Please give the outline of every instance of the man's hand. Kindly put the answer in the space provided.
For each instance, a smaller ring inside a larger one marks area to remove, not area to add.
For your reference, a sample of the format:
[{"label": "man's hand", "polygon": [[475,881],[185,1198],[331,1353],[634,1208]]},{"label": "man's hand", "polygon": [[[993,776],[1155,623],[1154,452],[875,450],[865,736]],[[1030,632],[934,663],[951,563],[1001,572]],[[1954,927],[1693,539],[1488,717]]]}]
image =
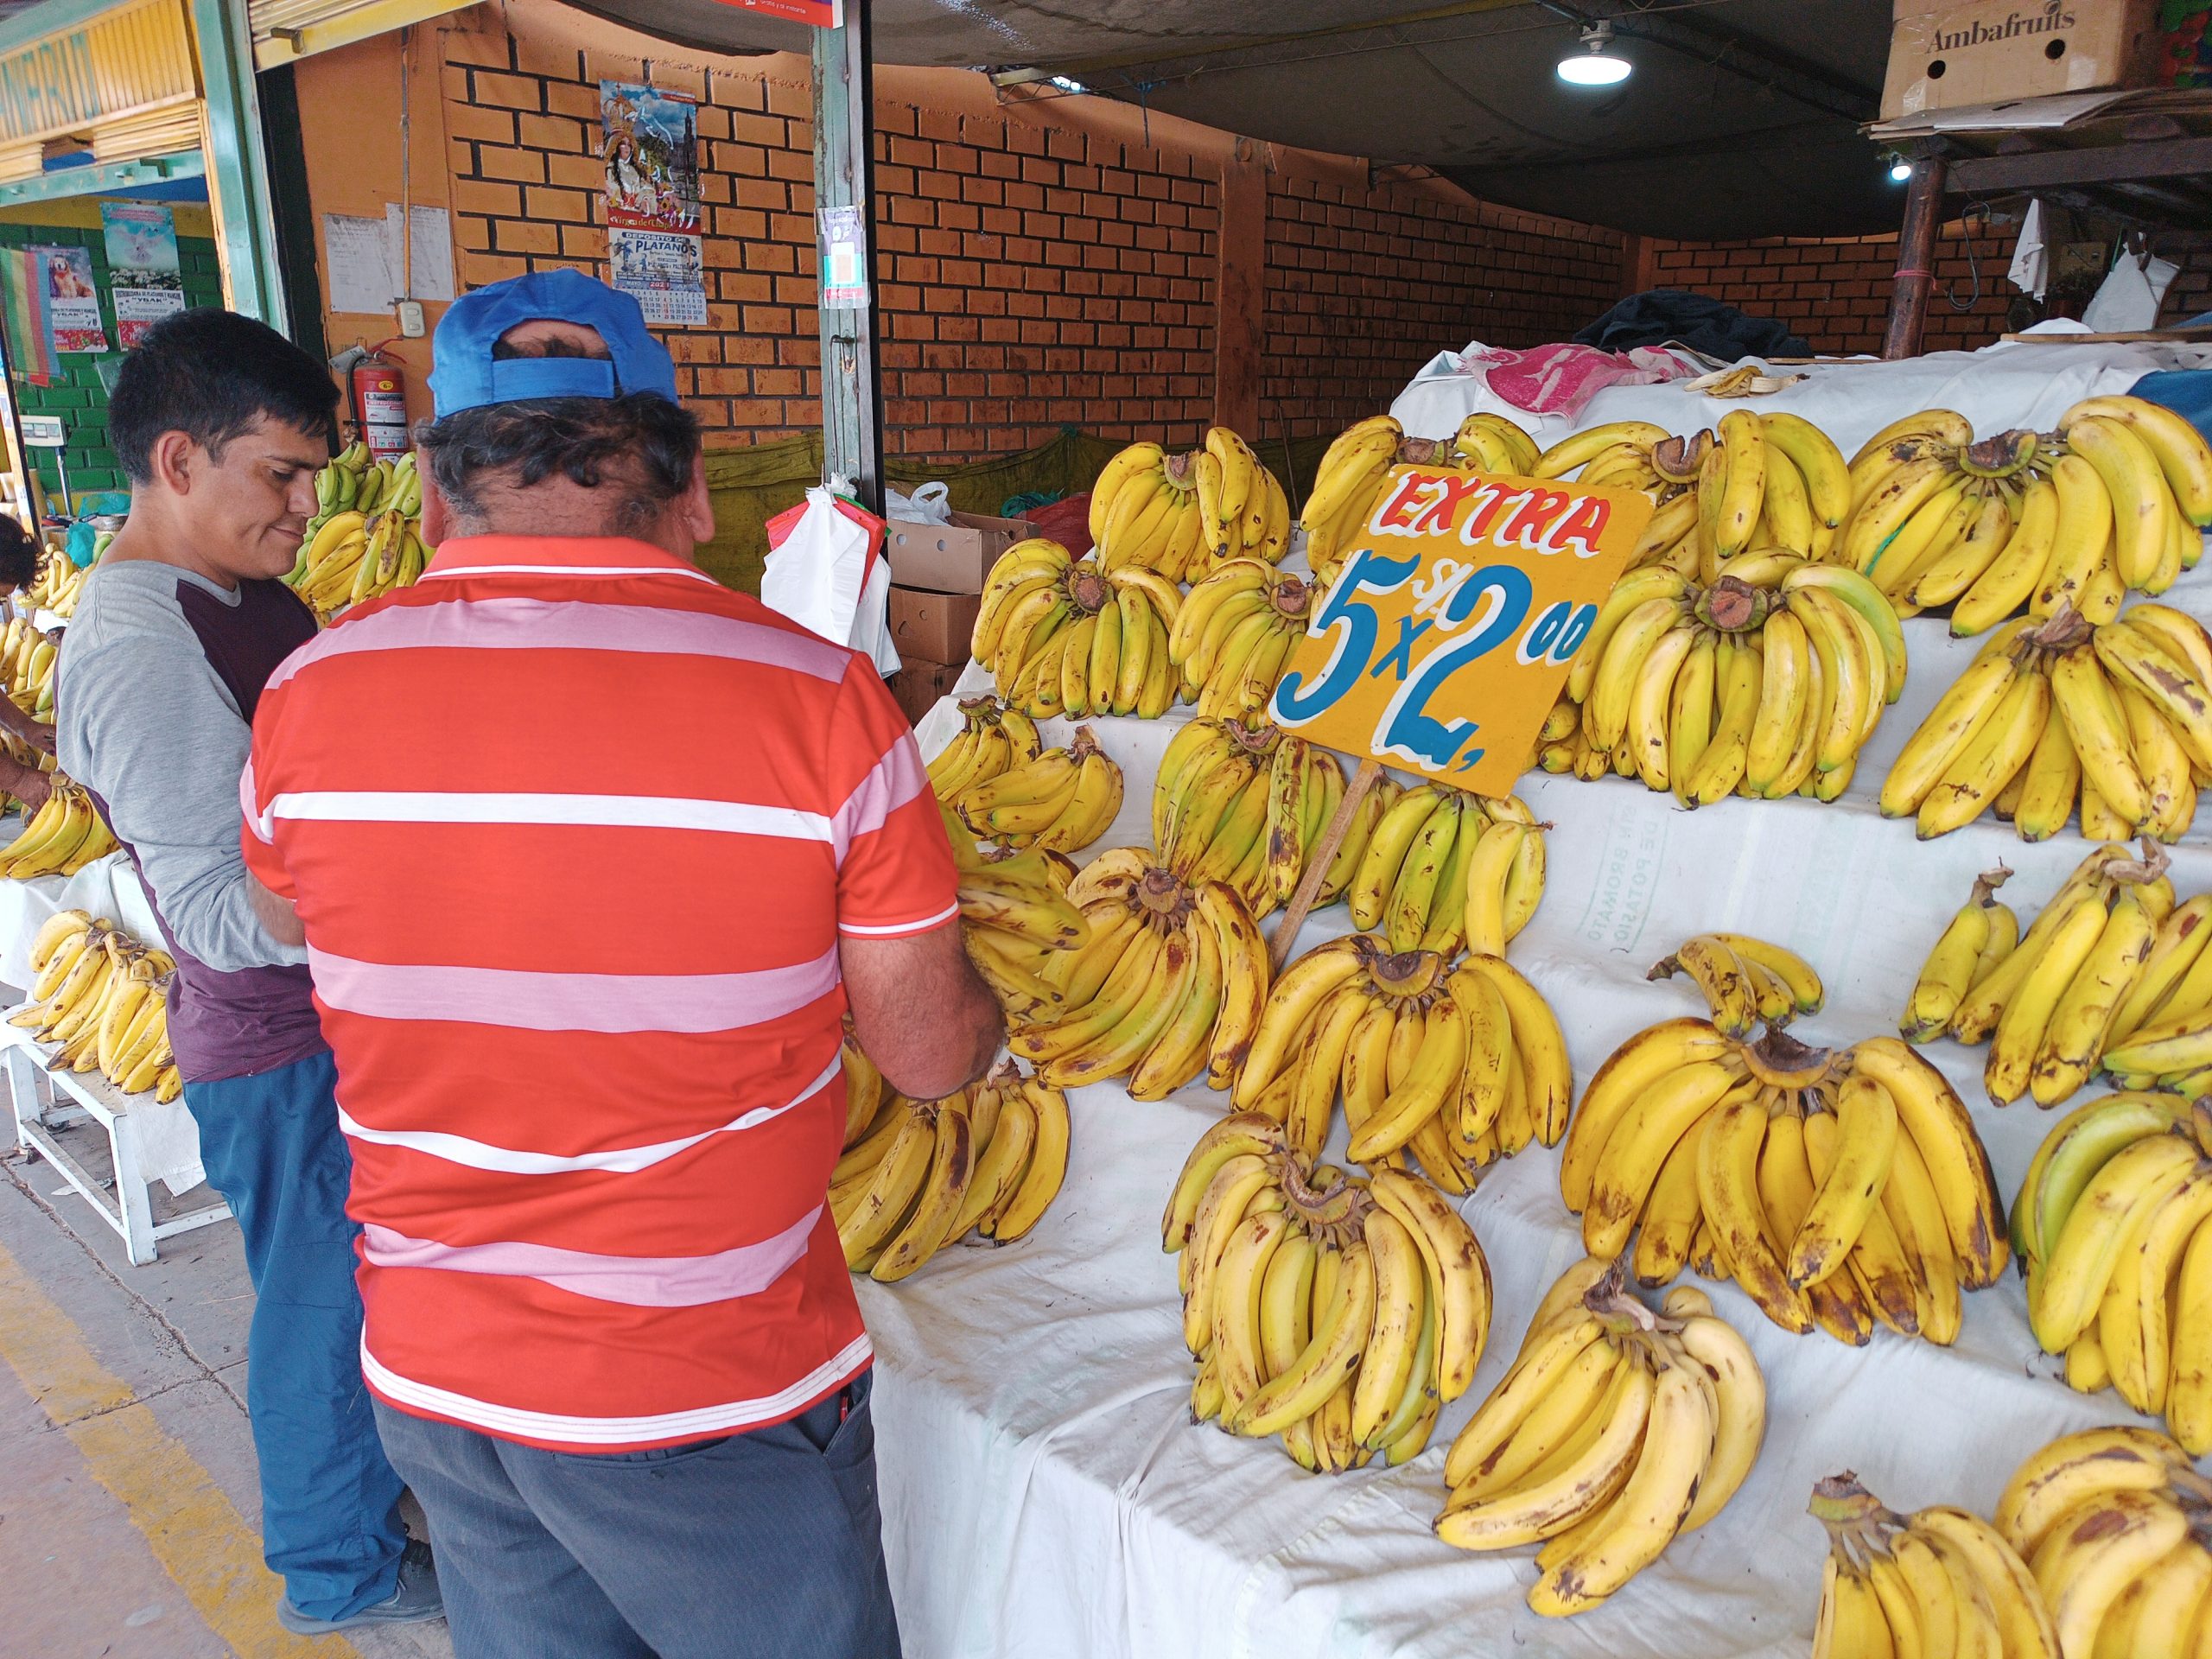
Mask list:
[{"label": "man's hand", "polygon": [[279,944],[296,947],[305,944],[305,933],[293,902],[271,891],[248,869],[245,876],[249,900],[256,917],[266,932]]},{"label": "man's hand", "polygon": [[1003,1035],[1004,1020],[993,995],[968,961],[957,919],[927,932],[896,938],[842,938],[840,951],[843,977],[860,1046],[899,1092],[914,1100],[940,1099],[980,1077],[989,1066]]},{"label": "man's hand", "polygon": [[41,721],[23,710],[10,699],[0,696],[0,725],[28,742],[48,753],[56,753],[55,728],[53,724]]},{"label": "man's hand", "polygon": [[0,754],[0,790],[23,802],[27,816],[38,810],[51,798],[54,782],[50,775],[35,767],[27,766],[3,754]]}]

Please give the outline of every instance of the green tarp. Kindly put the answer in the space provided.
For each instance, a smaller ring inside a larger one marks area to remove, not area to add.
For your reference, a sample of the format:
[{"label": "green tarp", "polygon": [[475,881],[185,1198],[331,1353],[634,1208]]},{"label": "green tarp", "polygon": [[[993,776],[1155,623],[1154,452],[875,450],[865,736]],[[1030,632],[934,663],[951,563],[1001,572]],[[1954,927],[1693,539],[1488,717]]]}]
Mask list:
[{"label": "green tarp", "polygon": [[[819,433],[747,448],[709,451],[704,463],[717,528],[714,540],[698,550],[700,566],[727,585],[758,594],[767,546],[765,525],[772,517],[802,500],[806,488],[820,480],[823,448]],[[1054,440],[1026,452],[960,465],[932,465],[892,459],[885,469],[891,483],[906,491],[933,480],[946,484],[954,509],[996,517],[1008,499],[1022,494],[1064,495],[1088,489],[1105,462],[1127,442],[1067,428]],[[1302,499],[1314,466],[1330,439],[1319,437],[1255,446],[1296,501]]]}]

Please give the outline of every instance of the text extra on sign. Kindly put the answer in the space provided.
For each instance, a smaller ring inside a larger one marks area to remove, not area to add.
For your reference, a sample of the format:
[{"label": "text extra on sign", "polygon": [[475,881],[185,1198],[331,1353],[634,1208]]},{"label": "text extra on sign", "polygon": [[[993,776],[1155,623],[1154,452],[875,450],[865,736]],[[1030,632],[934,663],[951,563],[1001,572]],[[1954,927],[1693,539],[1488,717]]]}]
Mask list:
[{"label": "text extra on sign", "polygon": [[1270,704],[1274,721],[1308,739],[1490,796],[1506,796],[1529,764],[1542,722],[1564,686],[1571,662],[1655,511],[1638,491],[1401,464],[1294,653]]}]

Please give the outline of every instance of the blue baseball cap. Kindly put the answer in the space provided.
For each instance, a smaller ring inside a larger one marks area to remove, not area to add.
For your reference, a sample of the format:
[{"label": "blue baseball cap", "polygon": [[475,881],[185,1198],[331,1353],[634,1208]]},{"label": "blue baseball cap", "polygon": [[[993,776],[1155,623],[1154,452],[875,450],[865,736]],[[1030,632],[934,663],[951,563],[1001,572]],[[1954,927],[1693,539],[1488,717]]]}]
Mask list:
[{"label": "blue baseball cap", "polygon": [[[674,365],[668,351],[647,329],[635,298],[572,269],[558,268],[510,278],[470,291],[454,302],[438,322],[433,338],[434,366],[429,379],[438,418],[467,409],[532,399],[567,397],[606,397],[646,391],[677,401]],[[504,334],[524,321],[556,320],[591,327],[609,349],[609,358],[533,357],[494,359],[493,346]]]}]

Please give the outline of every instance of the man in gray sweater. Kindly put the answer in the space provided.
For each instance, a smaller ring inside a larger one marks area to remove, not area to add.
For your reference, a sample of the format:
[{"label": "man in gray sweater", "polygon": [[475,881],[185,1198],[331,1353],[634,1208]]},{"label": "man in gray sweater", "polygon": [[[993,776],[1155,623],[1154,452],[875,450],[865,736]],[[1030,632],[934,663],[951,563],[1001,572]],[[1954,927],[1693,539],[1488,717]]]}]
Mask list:
[{"label": "man in gray sweater", "polygon": [[315,503],[315,475],[329,456],[337,391],[323,365],[263,324],[227,312],[199,308],[160,322],[125,359],[110,403],[110,439],[133,484],[130,518],[87,581],[60,653],[56,701],[61,770],[86,785],[143,877],[177,970],[170,989],[169,1032],[209,1178],[237,1213],[257,1303],[249,1338],[248,1404],[260,1466],[265,1560],[287,1585],[278,1620],[301,1635],[438,1617],[442,1605],[426,1546],[408,1541],[397,1511],[401,1484],[384,1454],[359,1370],[360,1301],[353,1280],[356,1227],[344,1213],[352,1172],[303,951],[270,938],[252,912],[240,848],[240,787],[257,698],[275,667],[316,633],[315,617],[283,583]]}]

